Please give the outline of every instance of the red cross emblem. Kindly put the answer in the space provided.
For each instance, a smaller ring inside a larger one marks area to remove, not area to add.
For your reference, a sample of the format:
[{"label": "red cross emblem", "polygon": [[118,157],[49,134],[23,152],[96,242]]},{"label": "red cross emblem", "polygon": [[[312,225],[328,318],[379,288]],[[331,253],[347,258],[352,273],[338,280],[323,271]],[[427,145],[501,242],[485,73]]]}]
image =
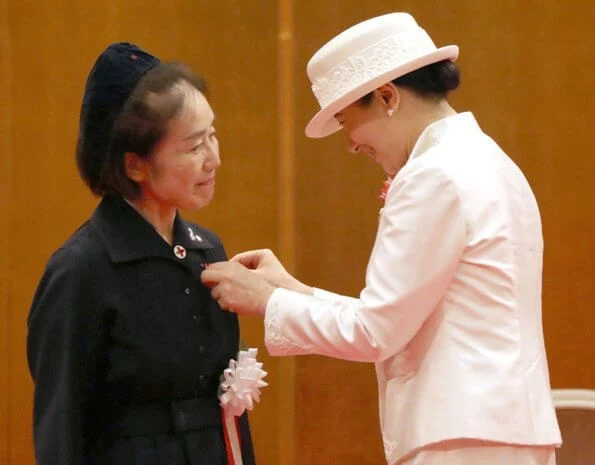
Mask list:
[{"label": "red cross emblem", "polygon": [[184,247],[179,245],[176,245],[174,248],[174,253],[176,257],[180,259],[184,259],[186,256],[186,251]]}]

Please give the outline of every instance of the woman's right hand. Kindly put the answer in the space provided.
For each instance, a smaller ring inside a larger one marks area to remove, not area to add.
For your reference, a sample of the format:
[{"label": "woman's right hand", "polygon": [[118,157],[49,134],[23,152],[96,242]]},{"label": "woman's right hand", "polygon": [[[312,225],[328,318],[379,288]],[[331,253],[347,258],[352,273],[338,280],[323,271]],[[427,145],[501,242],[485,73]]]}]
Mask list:
[{"label": "woman's right hand", "polygon": [[309,294],[313,294],[313,289],[302,283],[290,274],[284,267],[280,261],[270,249],[262,249],[248,251],[235,255],[230,261],[239,263],[251,270],[261,275],[271,284],[276,287],[280,287],[299,292]]}]

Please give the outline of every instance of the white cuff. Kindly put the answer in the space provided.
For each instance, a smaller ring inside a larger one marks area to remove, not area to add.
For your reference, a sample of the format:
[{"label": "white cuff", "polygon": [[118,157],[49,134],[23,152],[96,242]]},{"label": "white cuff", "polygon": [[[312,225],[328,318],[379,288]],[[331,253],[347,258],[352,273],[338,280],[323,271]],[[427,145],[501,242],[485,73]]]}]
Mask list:
[{"label": "white cuff", "polygon": [[277,288],[272,294],[267,303],[264,322],[265,330],[265,344],[270,355],[278,356],[289,355],[296,355],[313,353],[313,347],[296,343],[286,336],[283,330],[283,324],[284,314],[296,312],[305,305],[307,305],[307,299],[313,299],[313,296],[307,295],[281,288]]}]

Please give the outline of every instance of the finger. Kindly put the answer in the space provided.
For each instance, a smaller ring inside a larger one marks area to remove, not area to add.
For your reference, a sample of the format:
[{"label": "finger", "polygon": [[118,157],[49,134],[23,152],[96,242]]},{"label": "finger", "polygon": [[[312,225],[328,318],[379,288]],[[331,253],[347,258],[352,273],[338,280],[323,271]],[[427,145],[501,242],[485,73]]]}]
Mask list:
[{"label": "finger", "polygon": [[200,277],[201,282],[206,286],[212,288],[220,283],[224,276],[224,274],[221,270],[213,269],[210,267],[201,272]]},{"label": "finger", "polygon": [[213,299],[217,301],[217,302],[221,308],[225,308],[229,306],[229,301],[227,297],[229,290],[229,286],[223,283],[219,283],[211,289],[211,295]]},{"label": "finger", "polygon": [[252,268],[257,264],[258,260],[258,256],[255,251],[248,251],[237,254],[230,259],[231,262],[239,263],[250,268]]},{"label": "finger", "polygon": [[240,253],[231,258],[230,262],[237,262],[250,269],[256,269],[260,264],[265,253],[265,249],[261,249],[259,250],[253,250]]},{"label": "finger", "polygon": [[228,261],[222,261],[218,262],[208,263],[205,267],[205,269],[212,270],[223,270],[230,266],[230,262]]},{"label": "finger", "polygon": [[212,299],[218,302],[218,300],[220,297],[220,289],[219,291],[217,284],[210,289],[210,295]]},{"label": "finger", "polygon": [[223,294],[222,294],[216,299],[220,308],[224,310],[231,311],[233,312],[233,308],[230,302],[227,300]]}]

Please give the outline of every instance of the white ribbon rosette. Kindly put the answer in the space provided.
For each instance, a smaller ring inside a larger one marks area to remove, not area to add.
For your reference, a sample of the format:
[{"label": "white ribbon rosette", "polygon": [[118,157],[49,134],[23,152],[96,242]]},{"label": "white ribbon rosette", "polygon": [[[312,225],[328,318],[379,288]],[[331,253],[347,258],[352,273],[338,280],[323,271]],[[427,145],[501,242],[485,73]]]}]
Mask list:
[{"label": "white ribbon rosette", "polygon": [[235,418],[241,415],[247,410],[251,411],[254,407],[254,402],[260,402],[260,388],[269,386],[263,379],[267,374],[262,368],[262,363],[255,360],[259,349],[251,348],[238,351],[238,361],[231,359],[228,368],[224,370],[223,377],[220,387],[220,405],[224,411],[225,425],[228,434],[234,465],[242,465],[242,461],[238,433],[236,426]]}]

